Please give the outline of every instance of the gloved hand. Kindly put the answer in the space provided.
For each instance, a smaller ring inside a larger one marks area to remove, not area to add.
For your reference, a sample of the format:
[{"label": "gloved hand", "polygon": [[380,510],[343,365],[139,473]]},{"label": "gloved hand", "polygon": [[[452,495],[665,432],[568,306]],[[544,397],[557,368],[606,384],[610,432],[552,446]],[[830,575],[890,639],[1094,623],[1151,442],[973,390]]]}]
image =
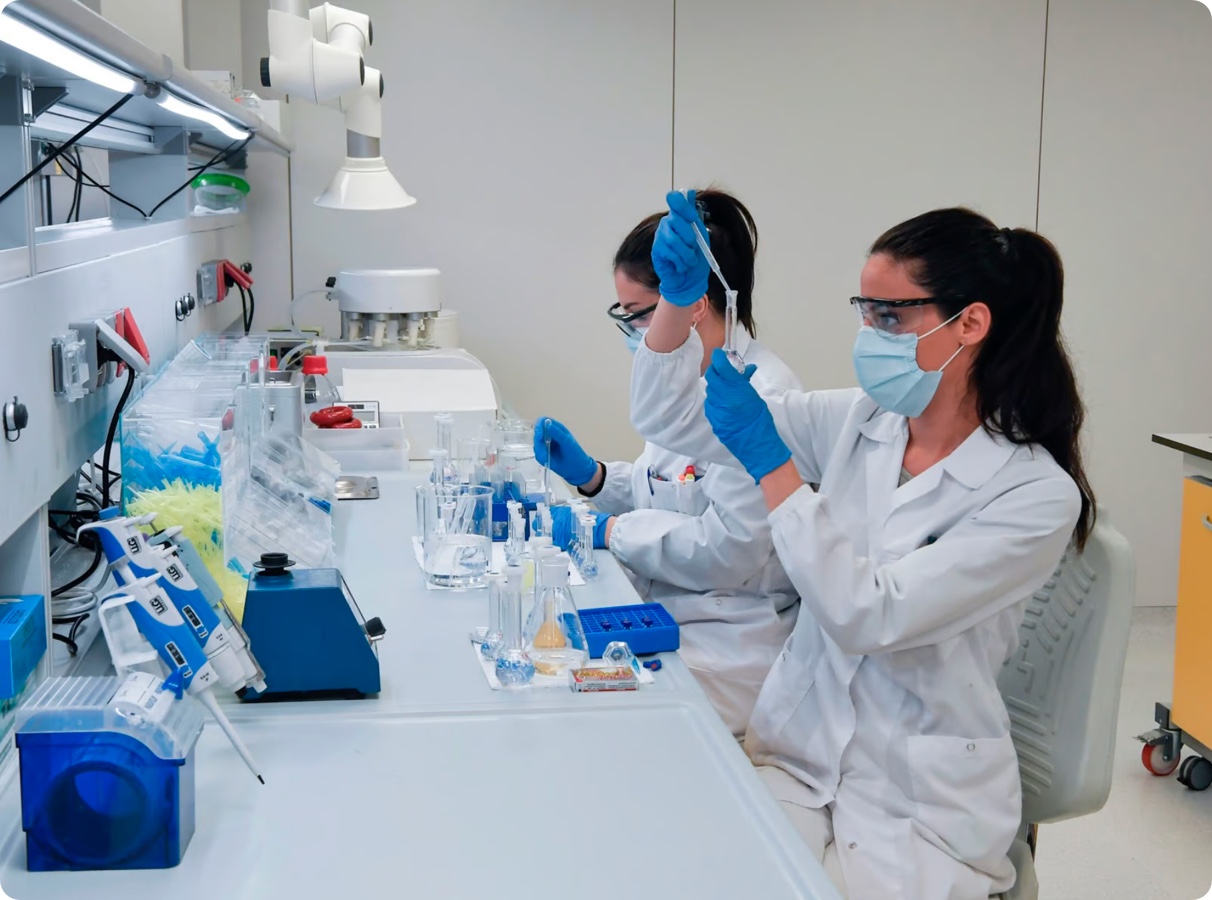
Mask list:
[{"label": "gloved hand", "polygon": [[779,435],[769,408],[750,382],[757,367],[751,363],[742,374],[733,367],[722,349],[713,350],[711,365],[706,372],[705,414],[716,436],[757,482],[791,458],[791,453]]},{"label": "gloved hand", "polygon": [[[591,481],[598,472],[598,463],[586,453],[564,425],[553,419],[545,417],[539,420],[534,430],[534,451],[536,460],[540,466],[549,466],[560,477],[573,486],[583,485]],[[546,447],[550,438],[550,460]]]},{"label": "gloved hand", "polygon": [[[567,551],[576,535],[576,525],[570,506],[555,506],[550,509],[552,520],[552,543],[563,551]],[[597,511],[590,511],[596,518],[593,537],[593,549],[607,549],[606,534],[607,524],[611,516],[605,513]]]},{"label": "gloved hand", "polygon": [[652,261],[660,282],[660,294],[670,303],[682,307],[691,305],[706,294],[710,275],[710,267],[695,238],[694,229],[699,228],[709,243],[709,233],[699,217],[695,203],[695,193],[692,189],[685,195],[677,191],[668,192],[666,199],[671,212],[662,218],[657,228],[652,249]]}]

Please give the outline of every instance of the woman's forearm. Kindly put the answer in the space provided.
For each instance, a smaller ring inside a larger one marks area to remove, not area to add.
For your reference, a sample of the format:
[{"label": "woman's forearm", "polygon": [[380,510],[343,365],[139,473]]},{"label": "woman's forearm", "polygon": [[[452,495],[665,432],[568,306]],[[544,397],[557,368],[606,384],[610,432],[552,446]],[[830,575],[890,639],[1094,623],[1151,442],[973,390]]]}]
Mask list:
[{"label": "woman's forearm", "polygon": [[658,353],[668,353],[682,346],[690,334],[693,322],[692,308],[676,306],[661,298],[654,313],[651,324],[645,336],[645,342],[650,349]]},{"label": "woman's forearm", "polygon": [[768,509],[772,511],[779,507],[784,501],[803,486],[804,482],[793,462],[790,460],[761,478],[760,485]]}]

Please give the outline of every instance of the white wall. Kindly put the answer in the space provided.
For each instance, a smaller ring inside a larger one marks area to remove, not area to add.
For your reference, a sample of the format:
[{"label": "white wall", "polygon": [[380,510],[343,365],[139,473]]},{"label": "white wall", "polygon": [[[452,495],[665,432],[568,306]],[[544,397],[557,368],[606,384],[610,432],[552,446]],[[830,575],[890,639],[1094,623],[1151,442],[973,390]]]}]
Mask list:
[{"label": "white wall", "polygon": [[1212,382],[1212,270],[1208,265],[1212,236],[1212,53],[1212,18],[1203,6],[1190,0],[1051,0],[1042,157],[1040,229],[1055,240],[1065,261],[1067,278],[1065,328],[1078,364],[1089,409],[1087,446],[1094,486],[1117,526],[1130,538],[1137,556],[1139,605],[1170,605],[1175,602],[1181,481],[1181,455],[1150,443],[1154,432],[1205,432],[1212,426],[1207,391]]},{"label": "white wall", "polygon": [[969,204],[1006,225],[1034,224],[1046,0],[978,4],[965,0],[852,0],[846,3],[734,3],[729,0],[678,0],[674,173],[678,188],[715,182],[737,194],[752,210],[760,230],[755,308],[759,337],[778,352],[811,389],[854,385],[851,351],[856,323],[847,299],[858,292],[858,278],[870,243],[889,226],[933,207]]},{"label": "white wall", "polygon": [[184,18],[182,0],[100,0],[98,11],[105,18],[150,48],[171,58],[174,63],[184,64],[186,58],[184,36]]},{"label": "white wall", "polygon": [[[484,0],[368,1],[357,5],[372,16],[376,40],[366,60],[385,72],[383,152],[397,178],[420,202],[401,212],[353,214],[316,208],[311,201],[325,187],[344,156],[343,120],[335,110],[291,103],[297,150],[291,160],[295,292],[319,286],[342,267],[435,265],[442,270],[443,304],[459,312],[463,345],[486,362],[511,401],[529,418],[546,413],[563,419],[600,456],[634,455],[641,444],[626,423],[630,357],[604,310],[614,301],[610,262],[618,243],[637,220],[660,207],[670,181],[672,76],[672,0],[567,0]],[[336,309],[319,297],[299,302],[299,322],[337,326]],[[244,68],[266,50],[246,44]]]}]

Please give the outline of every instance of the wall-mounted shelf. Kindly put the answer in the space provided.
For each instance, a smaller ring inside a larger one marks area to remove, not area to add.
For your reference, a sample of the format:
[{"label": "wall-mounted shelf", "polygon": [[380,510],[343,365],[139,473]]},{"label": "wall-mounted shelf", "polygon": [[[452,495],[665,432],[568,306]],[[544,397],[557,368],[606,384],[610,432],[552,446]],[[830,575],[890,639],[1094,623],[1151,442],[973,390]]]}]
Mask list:
[{"label": "wall-mounted shelf", "polygon": [[[250,150],[268,150],[288,156],[294,145],[253,112],[174,65],[171,59],[148,48],[76,0],[15,0],[3,7],[2,17],[11,17],[138,81],[155,86],[190,104],[216,114],[233,126],[253,133]],[[0,42],[0,63],[6,75],[27,77],[37,89],[63,88],[67,91],[44,111],[32,110],[34,135],[53,139],[70,136],[73,122],[85,123],[114,104],[123,94],[87,80],[9,44]],[[173,111],[145,96],[136,96],[111,120],[91,133],[83,143],[115,149],[155,152],[154,128],[168,126],[183,127],[190,133],[192,142],[219,149],[231,146],[234,138],[212,125]]]}]

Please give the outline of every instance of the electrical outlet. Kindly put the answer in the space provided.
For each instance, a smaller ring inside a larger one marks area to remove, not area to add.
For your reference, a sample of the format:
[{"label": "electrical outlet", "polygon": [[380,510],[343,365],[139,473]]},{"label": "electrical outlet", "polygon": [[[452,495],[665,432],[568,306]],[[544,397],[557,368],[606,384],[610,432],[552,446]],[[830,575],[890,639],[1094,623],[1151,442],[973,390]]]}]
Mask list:
[{"label": "electrical outlet", "polygon": [[88,363],[88,349],[85,341],[81,340],[77,332],[69,329],[65,334],[57,336],[52,340],[52,352],[54,392],[56,396],[72,402],[86,395],[90,391],[91,373]]},{"label": "electrical outlet", "polygon": [[102,322],[112,330],[117,331],[117,312],[109,312],[89,319],[71,323],[68,328],[76,332],[80,341],[84,342],[83,361],[87,367],[89,392],[98,390],[113,382],[117,376],[118,364],[114,362],[101,362],[102,352],[97,321]]},{"label": "electrical outlet", "polygon": [[208,306],[223,300],[226,294],[226,284],[223,275],[222,260],[211,260],[200,265],[197,271],[197,288],[198,302],[203,306]]}]

